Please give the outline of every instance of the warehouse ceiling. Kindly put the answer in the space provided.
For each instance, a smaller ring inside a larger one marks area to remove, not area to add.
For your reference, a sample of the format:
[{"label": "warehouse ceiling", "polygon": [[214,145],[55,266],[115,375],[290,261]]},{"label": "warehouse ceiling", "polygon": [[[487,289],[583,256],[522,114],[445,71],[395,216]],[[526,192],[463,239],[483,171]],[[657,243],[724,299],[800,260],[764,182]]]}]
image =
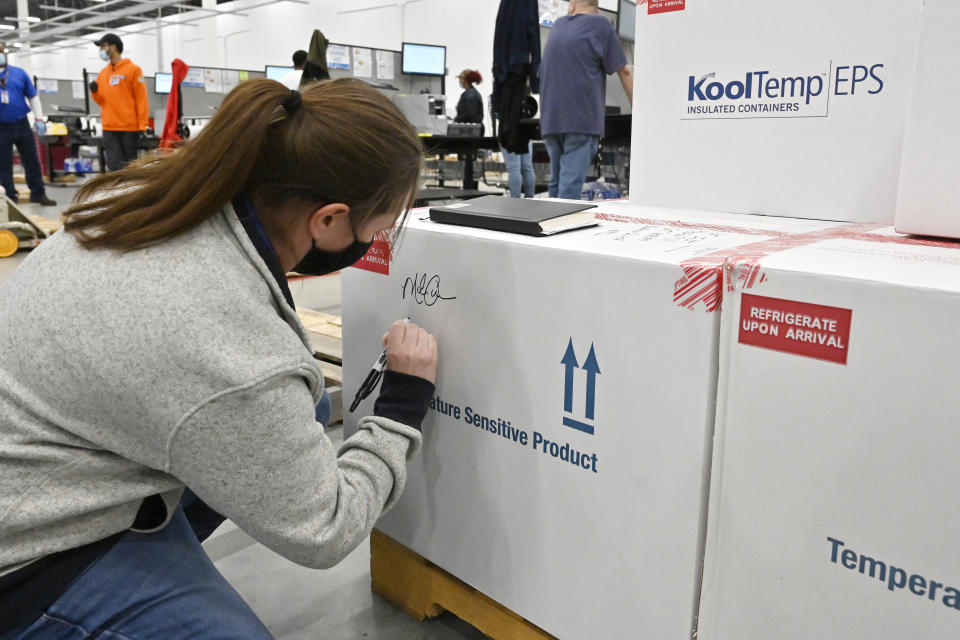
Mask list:
[{"label": "warehouse ceiling", "polygon": [[0,39],[9,47],[19,45],[49,50],[71,44],[76,45],[78,40],[93,39],[107,32],[115,32],[121,36],[149,30],[144,24],[162,18],[169,18],[185,12],[198,11],[211,17],[218,13],[234,13],[221,7],[217,9],[201,9],[201,0],[28,0],[29,14],[31,18],[28,34],[18,28],[17,0],[0,0]]}]

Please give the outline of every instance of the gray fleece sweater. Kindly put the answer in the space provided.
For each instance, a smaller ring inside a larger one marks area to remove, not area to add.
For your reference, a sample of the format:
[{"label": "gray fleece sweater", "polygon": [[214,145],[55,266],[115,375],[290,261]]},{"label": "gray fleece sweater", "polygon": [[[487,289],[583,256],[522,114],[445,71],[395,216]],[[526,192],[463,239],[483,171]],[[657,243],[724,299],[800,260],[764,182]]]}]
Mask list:
[{"label": "gray fleece sweater", "polygon": [[60,232],[37,248],[0,288],[0,576],[48,554],[84,545],[131,527],[143,499],[160,493],[172,514],[185,485],[263,544],[296,563],[312,567],[330,567],[343,558],[367,536],[378,517],[398,499],[405,483],[405,463],[421,446],[418,430],[384,418],[369,417],[360,421],[360,430],[336,452],[313,415],[324,384],[321,372],[312,356],[308,336],[229,205],[192,231],[162,245],[128,253],[83,249],[70,234]]}]

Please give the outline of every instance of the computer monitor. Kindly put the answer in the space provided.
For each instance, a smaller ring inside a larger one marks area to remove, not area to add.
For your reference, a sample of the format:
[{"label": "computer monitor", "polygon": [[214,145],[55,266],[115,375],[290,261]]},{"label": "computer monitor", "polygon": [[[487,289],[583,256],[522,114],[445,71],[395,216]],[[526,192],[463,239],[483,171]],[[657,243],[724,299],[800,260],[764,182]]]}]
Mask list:
[{"label": "computer monitor", "polygon": [[266,78],[278,81],[282,81],[288,74],[294,70],[294,67],[290,66],[277,66],[267,65],[265,68]]},{"label": "computer monitor", "polygon": [[446,76],[446,46],[441,46],[407,43],[402,44],[402,73],[407,75]]},{"label": "computer monitor", "polygon": [[635,42],[636,14],[636,8],[637,6],[633,0],[620,0],[620,5],[618,15],[618,32],[622,40],[631,42]]},{"label": "computer monitor", "polygon": [[160,94],[169,94],[171,90],[173,77],[171,73],[156,73],[154,89],[155,93]]}]

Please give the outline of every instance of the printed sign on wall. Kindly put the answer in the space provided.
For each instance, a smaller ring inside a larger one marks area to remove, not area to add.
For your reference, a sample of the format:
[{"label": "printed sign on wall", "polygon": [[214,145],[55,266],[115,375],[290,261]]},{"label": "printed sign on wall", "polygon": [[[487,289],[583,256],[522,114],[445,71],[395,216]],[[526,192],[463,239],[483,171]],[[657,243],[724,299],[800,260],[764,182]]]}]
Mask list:
[{"label": "printed sign on wall", "polygon": [[37,78],[37,89],[39,93],[48,94],[58,94],[58,84],[56,79],[51,79]]},{"label": "printed sign on wall", "polygon": [[372,77],[372,50],[368,48],[355,47],[352,49],[353,55],[353,74],[355,77],[368,78]]},{"label": "printed sign on wall", "polygon": [[205,87],[204,69],[199,67],[190,67],[181,85],[184,86],[201,87]]},{"label": "printed sign on wall", "polygon": [[351,66],[350,47],[343,45],[329,44],[327,51],[327,64],[330,69],[350,70]]}]

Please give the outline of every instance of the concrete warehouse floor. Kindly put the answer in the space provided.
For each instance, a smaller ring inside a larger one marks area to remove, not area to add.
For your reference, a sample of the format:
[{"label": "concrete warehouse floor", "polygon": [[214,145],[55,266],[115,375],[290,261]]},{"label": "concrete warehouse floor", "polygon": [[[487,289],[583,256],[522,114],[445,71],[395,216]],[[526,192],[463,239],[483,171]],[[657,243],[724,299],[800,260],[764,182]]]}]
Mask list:
[{"label": "concrete warehouse floor", "polygon": [[[481,640],[487,636],[448,613],[434,620],[419,623],[370,590],[369,545],[365,542],[337,567],[323,572],[296,566],[255,541],[229,521],[217,530],[204,546],[217,567],[250,605],[278,640],[350,640],[363,638],[395,640]],[[336,314],[340,314],[340,276],[301,280],[292,284],[291,289],[298,306]],[[58,207],[45,208],[29,204],[23,206],[24,212],[56,219],[77,191],[75,186],[50,186],[47,194],[58,202]],[[12,257],[0,260],[0,283],[30,254],[22,251]],[[338,427],[328,432],[336,446],[342,441],[342,429]]]}]

